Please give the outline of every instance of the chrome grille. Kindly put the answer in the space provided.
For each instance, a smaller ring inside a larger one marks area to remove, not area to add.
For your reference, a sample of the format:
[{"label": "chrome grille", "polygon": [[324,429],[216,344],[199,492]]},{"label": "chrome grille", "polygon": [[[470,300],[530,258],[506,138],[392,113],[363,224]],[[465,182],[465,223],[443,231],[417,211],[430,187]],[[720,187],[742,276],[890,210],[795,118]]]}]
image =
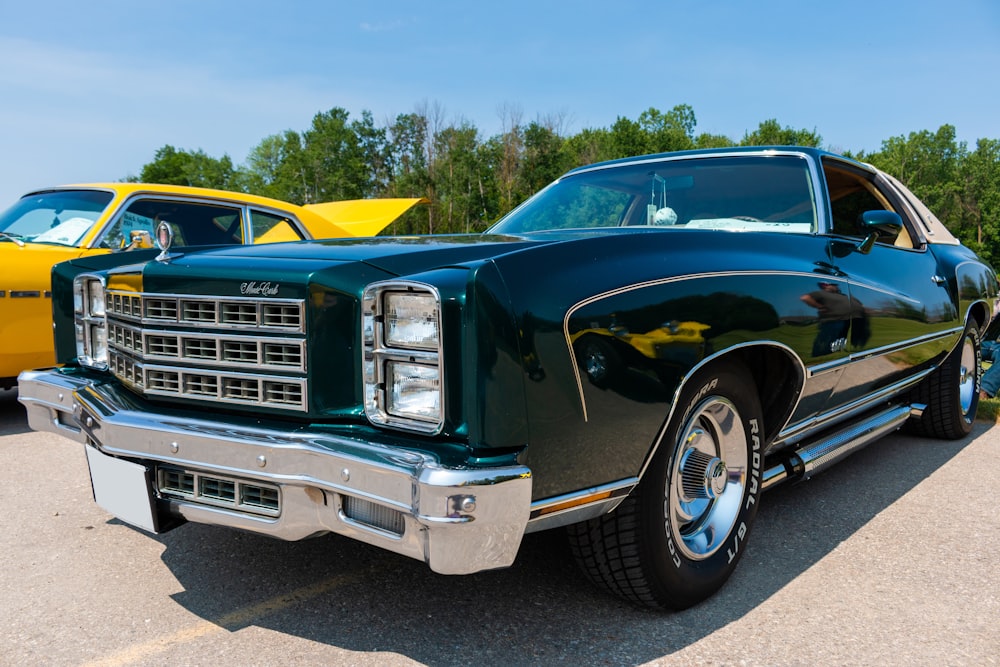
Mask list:
[{"label": "chrome grille", "polygon": [[243,341],[224,341],[222,348],[222,359],[228,362],[254,364],[259,363],[258,348],[256,341],[245,342]]},{"label": "chrome grille", "polygon": [[404,533],[405,523],[403,514],[397,510],[385,507],[364,499],[343,495],[342,499],[344,515],[353,521],[400,536]]},{"label": "chrome grille", "polygon": [[141,299],[138,295],[121,293],[110,294],[107,304],[108,311],[131,318],[141,318],[142,314],[141,305]]},{"label": "chrome grille", "polygon": [[196,301],[181,301],[181,320],[187,322],[198,324],[212,324],[217,322],[216,307],[216,303],[212,302]]},{"label": "chrome grille", "polygon": [[255,304],[237,303],[224,303],[222,311],[222,321],[231,324],[253,326],[257,324],[257,309]]},{"label": "chrome grille", "polygon": [[290,345],[279,343],[263,343],[263,363],[267,365],[298,367],[302,367],[302,351],[301,346]]},{"label": "chrome grille", "polygon": [[177,304],[175,300],[150,298],[146,299],[145,308],[140,310],[144,319],[175,321],[177,320]]},{"label": "chrome grille", "polygon": [[[175,335],[155,334],[151,334],[145,337],[146,343],[145,348],[150,356],[178,357],[180,348],[178,337]],[[142,347],[135,351],[142,352]]]},{"label": "chrome grille", "polygon": [[151,392],[165,393],[170,394],[179,393],[181,385],[179,380],[180,376],[178,372],[164,371],[151,369],[148,374],[144,376],[146,381],[144,383]]},{"label": "chrome grille", "polygon": [[125,293],[109,290],[107,296],[109,344],[109,367],[116,376],[137,391],[150,395],[303,411],[307,410],[307,393],[304,302],[300,300],[238,297],[194,297],[175,295]]},{"label": "chrome grille", "polygon": [[217,360],[218,356],[218,345],[216,340],[208,339],[193,338],[184,340],[183,358],[194,359]]},{"label": "chrome grille", "polygon": [[213,328],[241,328],[249,330],[279,330],[291,332],[304,333],[304,302],[300,300],[241,297],[198,297],[108,292],[108,315],[156,323],[173,322]]},{"label": "chrome grille", "polygon": [[157,491],[162,497],[182,500],[194,503],[236,510],[259,515],[275,517],[281,513],[281,499],[279,487],[254,481],[228,477],[196,471],[161,466],[156,469]]},{"label": "chrome grille", "polygon": [[265,326],[284,328],[297,328],[300,317],[300,313],[291,305],[276,305],[266,305],[262,310],[262,320]]},{"label": "chrome grille", "polygon": [[223,397],[230,400],[251,401],[258,401],[260,396],[258,382],[253,379],[237,378],[224,378],[223,383]]}]

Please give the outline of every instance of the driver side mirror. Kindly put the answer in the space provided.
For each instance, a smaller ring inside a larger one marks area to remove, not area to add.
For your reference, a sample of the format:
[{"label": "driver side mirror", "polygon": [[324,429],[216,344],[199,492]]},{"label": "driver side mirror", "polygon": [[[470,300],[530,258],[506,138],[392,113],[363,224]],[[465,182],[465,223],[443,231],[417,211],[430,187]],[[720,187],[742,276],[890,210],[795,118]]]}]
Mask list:
[{"label": "driver side mirror", "polygon": [[859,253],[868,254],[881,235],[893,237],[898,235],[903,228],[902,219],[898,213],[885,210],[870,210],[863,212],[860,216],[860,226],[867,231],[867,235],[857,248]]}]

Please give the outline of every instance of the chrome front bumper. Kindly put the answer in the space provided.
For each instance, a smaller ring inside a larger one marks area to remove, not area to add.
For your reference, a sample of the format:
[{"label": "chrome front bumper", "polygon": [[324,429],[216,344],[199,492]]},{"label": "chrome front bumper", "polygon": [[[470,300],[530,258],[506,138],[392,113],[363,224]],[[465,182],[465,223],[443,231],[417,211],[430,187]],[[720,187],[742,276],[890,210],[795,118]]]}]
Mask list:
[{"label": "chrome front bumper", "polygon": [[[446,467],[430,455],[348,436],[308,430],[293,432],[228,423],[220,420],[180,418],[133,409],[113,389],[61,370],[23,371],[18,380],[20,402],[25,405],[31,429],[56,433],[86,445],[96,500],[124,521],[155,531],[164,512],[195,522],[227,526],[294,541],[330,531],[427,562],[431,569],[442,574],[462,574],[509,566],[516,556],[530,513],[531,472],[523,466],[475,469]],[[254,489],[276,490],[271,516],[243,511],[238,500],[228,505],[193,489],[180,497],[161,488],[162,470],[190,472],[192,480],[210,479],[214,490],[221,481]],[[132,507],[140,507],[140,518],[148,504],[153,523],[130,516]],[[391,518],[372,522],[370,516]]]}]

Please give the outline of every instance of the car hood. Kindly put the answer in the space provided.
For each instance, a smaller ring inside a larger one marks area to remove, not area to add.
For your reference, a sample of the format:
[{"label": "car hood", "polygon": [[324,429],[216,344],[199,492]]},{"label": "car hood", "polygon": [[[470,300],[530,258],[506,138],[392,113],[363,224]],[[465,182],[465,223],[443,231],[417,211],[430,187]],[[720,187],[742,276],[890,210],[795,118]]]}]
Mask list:
[{"label": "car hood", "polygon": [[281,265],[289,267],[296,265],[303,269],[338,263],[363,263],[390,274],[397,276],[485,260],[532,246],[564,240],[562,236],[547,236],[543,239],[509,236],[476,234],[472,235],[399,237],[350,240],[343,239],[253,246],[234,246],[203,253],[180,254],[175,261],[192,267],[225,264],[260,267]]}]

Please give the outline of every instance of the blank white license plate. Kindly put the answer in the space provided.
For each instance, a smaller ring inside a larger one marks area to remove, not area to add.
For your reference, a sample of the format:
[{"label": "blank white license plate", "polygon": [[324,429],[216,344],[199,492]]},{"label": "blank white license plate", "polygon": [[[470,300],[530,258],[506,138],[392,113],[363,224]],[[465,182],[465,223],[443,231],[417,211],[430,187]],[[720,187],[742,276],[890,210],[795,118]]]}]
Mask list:
[{"label": "blank white license plate", "polygon": [[86,450],[95,501],[103,508],[124,522],[151,532],[156,532],[153,506],[148,479],[148,469],[144,466],[105,455],[95,448],[88,445]]}]

